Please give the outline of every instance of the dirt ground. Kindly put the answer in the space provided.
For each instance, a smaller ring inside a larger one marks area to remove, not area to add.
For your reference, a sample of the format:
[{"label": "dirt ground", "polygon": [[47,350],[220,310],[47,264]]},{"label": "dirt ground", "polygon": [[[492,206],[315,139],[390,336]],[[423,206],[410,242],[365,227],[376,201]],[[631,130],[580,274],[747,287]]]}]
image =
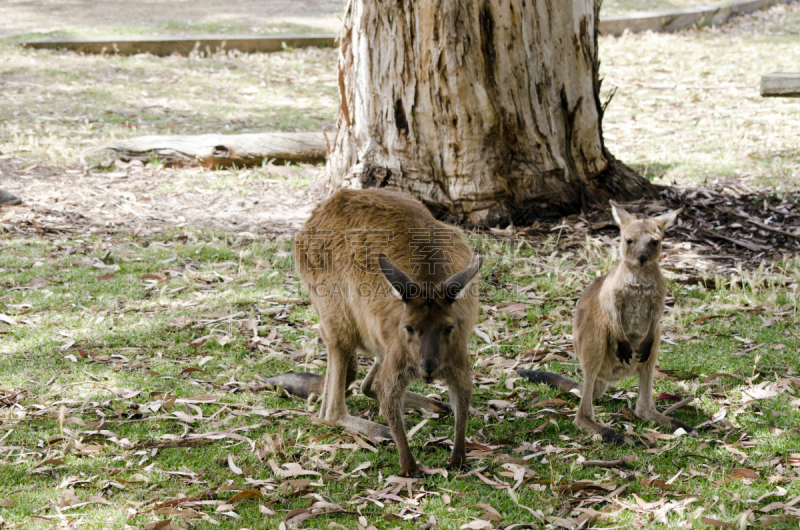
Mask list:
[{"label": "dirt ground", "polygon": [[211,0],[137,0],[132,2],[117,0],[3,0],[0,24],[0,37],[33,32],[45,32],[68,27],[160,26],[168,24],[234,23],[241,24],[263,24],[272,21],[280,21],[314,27],[322,31],[337,31],[338,19],[335,15],[343,11],[342,0],[227,0],[223,3]]},{"label": "dirt ground", "polygon": [[223,171],[155,169],[150,166],[119,164],[110,171],[99,171],[86,169],[58,169],[33,165],[24,166],[20,160],[0,157],[0,180],[25,198],[22,206],[0,207],[0,219],[15,231],[79,233],[130,232],[142,237],[188,226],[223,230],[241,235],[266,234],[272,237],[286,235],[299,229],[319,200],[312,186],[296,186],[298,181],[309,182],[320,169],[278,166],[233,172]]}]

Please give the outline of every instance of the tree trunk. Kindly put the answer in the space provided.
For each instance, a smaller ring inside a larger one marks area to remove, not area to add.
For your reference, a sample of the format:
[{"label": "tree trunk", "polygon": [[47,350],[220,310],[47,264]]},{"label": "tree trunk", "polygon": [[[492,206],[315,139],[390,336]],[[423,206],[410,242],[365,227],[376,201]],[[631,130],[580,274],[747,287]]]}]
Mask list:
[{"label": "tree trunk", "polygon": [[598,6],[590,0],[347,0],[339,58],[339,84],[341,100],[337,133],[323,181],[329,194],[339,188],[398,187],[423,200],[438,216],[474,225],[525,224],[536,216],[573,212],[588,202],[612,198],[627,200],[652,194],[652,185],[615,160],[605,149],[602,138],[597,45]]}]

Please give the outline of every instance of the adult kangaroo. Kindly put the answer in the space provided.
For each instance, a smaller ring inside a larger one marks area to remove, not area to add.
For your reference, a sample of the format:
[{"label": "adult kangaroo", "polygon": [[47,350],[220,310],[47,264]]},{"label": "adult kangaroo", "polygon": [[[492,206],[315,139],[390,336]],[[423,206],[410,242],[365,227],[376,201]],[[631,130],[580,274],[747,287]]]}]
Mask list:
[{"label": "adult kangaroo", "polygon": [[[297,269],[320,319],[320,333],[329,351],[326,376],[293,373],[269,378],[267,384],[282,386],[287,392],[303,397],[321,396],[321,418],[347,429],[367,435],[394,439],[399,452],[401,476],[419,476],[419,468],[409,448],[403,421],[404,405],[443,411],[451,410],[448,405],[405,390],[413,379],[422,379],[429,383],[438,378],[446,382],[455,419],[454,444],[449,466],[459,468],[466,466],[465,435],[472,388],[468,341],[478,317],[477,277],[482,259],[473,259],[473,252],[457,229],[436,220],[419,201],[397,192],[385,190],[340,190],[315,209],[302,231],[295,237],[294,252]],[[349,414],[345,402],[346,392],[358,375],[357,351],[376,358],[361,387],[364,394],[378,400],[388,427]]]},{"label": "adult kangaroo", "polygon": [[574,423],[581,430],[602,435],[604,441],[622,445],[626,441],[612,429],[595,421],[592,403],[604,393],[608,386],[638,373],[639,390],[635,413],[639,419],[652,420],[671,430],[682,428],[695,437],[698,433],[693,427],[658,412],[653,401],[652,387],[661,335],[660,320],[665,307],[666,285],[658,263],[663,235],[674,222],[682,209],[651,218],[639,219],[611,200],[613,218],[621,230],[620,254],[622,259],[615,270],[595,279],[581,295],[574,320],[573,331],[574,351],[579,360],[583,374],[583,383],[578,383],[555,373],[517,369],[518,373],[533,382],[543,383],[567,391],[577,388],[581,393],[581,399]]}]

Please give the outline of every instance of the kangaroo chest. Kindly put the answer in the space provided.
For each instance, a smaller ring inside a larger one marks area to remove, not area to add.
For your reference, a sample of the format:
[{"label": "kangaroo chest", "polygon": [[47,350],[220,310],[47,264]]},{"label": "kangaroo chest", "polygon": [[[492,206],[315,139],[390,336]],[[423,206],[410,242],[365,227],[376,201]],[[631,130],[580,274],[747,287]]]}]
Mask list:
[{"label": "kangaroo chest", "polygon": [[663,301],[662,296],[655,284],[637,284],[625,286],[617,292],[617,307],[624,332],[633,348],[638,347],[646,335],[653,322],[660,317],[659,313],[662,309]]}]

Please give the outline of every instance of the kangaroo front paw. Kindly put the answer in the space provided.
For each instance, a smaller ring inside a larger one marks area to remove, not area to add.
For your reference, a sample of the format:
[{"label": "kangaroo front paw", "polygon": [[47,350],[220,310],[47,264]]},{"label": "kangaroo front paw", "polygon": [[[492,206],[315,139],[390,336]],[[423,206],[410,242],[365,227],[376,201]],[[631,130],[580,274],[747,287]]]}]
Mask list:
[{"label": "kangaroo front paw", "polygon": [[653,340],[651,336],[648,336],[640,345],[637,349],[636,354],[636,358],[639,362],[643,363],[647,361],[651,354],[653,346]]},{"label": "kangaroo front paw", "polygon": [[618,342],[617,348],[616,355],[621,362],[630,364],[630,361],[632,357],[633,351],[629,342],[625,341],[626,342]]}]

